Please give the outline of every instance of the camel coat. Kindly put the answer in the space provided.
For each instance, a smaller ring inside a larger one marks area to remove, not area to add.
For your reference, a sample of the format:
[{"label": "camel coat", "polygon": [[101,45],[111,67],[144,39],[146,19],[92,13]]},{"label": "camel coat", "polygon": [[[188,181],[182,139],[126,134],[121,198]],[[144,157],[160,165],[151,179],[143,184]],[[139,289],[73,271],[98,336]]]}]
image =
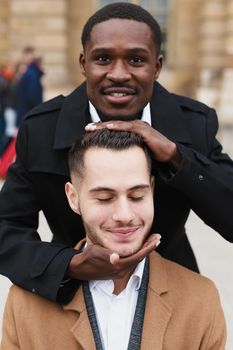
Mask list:
[{"label": "camel coat", "polygon": [[[141,348],[143,350],[225,350],[226,330],[224,318],[217,290],[210,280],[163,258],[158,253],[154,252],[149,255],[149,281]],[[95,350],[94,341],[87,314],[81,286],[72,301],[68,305],[64,306],[49,301],[13,285],[10,290],[4,314],[3,336],[0,350],[62,350],[66,349],[73,350]]]}]

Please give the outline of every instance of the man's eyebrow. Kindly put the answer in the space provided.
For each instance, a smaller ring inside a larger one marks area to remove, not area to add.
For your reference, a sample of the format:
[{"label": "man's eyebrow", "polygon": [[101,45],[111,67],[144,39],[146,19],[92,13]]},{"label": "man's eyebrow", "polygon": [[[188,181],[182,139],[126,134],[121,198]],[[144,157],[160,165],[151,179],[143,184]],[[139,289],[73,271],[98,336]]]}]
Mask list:
[{"label": "man's eyebrow", "polygon": [[[105,52],[108,52],[115,48],[111,46],[106,46],[104,47],[97,47],[92,50],[92,54],[97,54]],[[133,48],[128,48],[124,51],[130,52],[128,53],[142,52],[148,54],[148,50],[146,48],[142,47],[131,47]]]},{"label": "man's eyebrow", "polygon": [[103,187],[99,186],[101,187],[97,187],[90,189],[89,193],[90,192],[92,193],[97,192],[105,192],[103,191],[110,192],[114,192],[114,189],[106,187]]},{"label": "man's eyebrow", "polygon": [[[89,192],[91,193],[100,192],[115,192],[115,189],[112,188],[99,186],[99,187],[92,188]],[[137,190],[146,189],[150,187],[150,185],[148,184],[138,184],[140,185],[136,185],[128,189],[128,191],[132,191]]]},{"label": "man's eyebrow", "polygon": [[134,186],[129,189],[129,191],[139,190],[144,189],[150,188],[150,185],[148,184],[140,184],[135,186]]}]

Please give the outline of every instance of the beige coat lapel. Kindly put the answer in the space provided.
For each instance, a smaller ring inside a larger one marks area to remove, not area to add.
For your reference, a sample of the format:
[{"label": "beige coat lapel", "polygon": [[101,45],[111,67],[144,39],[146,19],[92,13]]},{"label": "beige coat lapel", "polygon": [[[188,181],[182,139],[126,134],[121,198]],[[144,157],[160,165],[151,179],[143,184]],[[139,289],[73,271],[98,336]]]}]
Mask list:
[{"label": "beige coat lapel", "polygon": [[[149,281],[145,314],[142,338],[141,350],[146,350],[151,349],[162,350],[163,346],[163,341],[166,329],[172,313],[172,309],[169,304],[168,293],[167,272],[162,259],[156,252],[150,253],[149,262]],[[71,329],[71,331],[81,348],[87,350],[95,350],[95,347],[93,335],[89,322],[84,299],[82,287],[80,287],[72,301],[68,305],[64,306],[64,310],[71,310],[76,311],[79,315],[78,319]],[[82,240],[77,247],[78,249],[86,240]]]},{"label": "beige coat lapel", "polygon": [[[64,310],[72,310],[77,312],[78,314],[78,319],[71,329],[71,331],[80,346],[80,349],[89,350],[95,350],[95,345],[93,335],[89,321],[83,294],[83,289],[84,288],[80,287],[77,292],[72,301],[68,304],[64,306]],[[76,248],[78,249],[84,244],[86,240],[84,239],[77,244]]]},{"label": "beige coat lapel", "polygon": [[68,304],[64,306],[64,310],[69,310],[76,311],[78,314],[78,319],[75,323],[71,329],[71,331],[80,346],[81,347],[76,349],[95,350],[95,345],[92,331],[90,325],[86,309],[83,293],[82,287],[80,287],[72,301]]},{"label": "beige coat lapel", "polygon": [[163,350],[163,341],[164,337],[167,327],[169,321],[172,313],[172,309],[170,305],[169,306],[168,294],[167,273],[162,259],[157,253],[153,252],[150,256],[149,265],[149,281],[145,314],[143,330],[142,337],[141,350],[146,350],[150,349]]}]

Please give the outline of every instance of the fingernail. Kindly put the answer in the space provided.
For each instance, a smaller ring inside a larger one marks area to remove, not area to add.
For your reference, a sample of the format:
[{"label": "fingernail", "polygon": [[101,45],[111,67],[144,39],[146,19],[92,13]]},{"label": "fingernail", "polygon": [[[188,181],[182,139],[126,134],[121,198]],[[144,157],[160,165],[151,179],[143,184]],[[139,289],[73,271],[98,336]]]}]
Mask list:
[{"label": "fingernail", "polygon": [[96,129],[96,125],[94,123],[90,123],[86,125],[85,130],[92,130]]},{"label": "fingernail", "polygon": [[110,129],[113,128],[113,124],[107,124],[106,127]]},{"label": "fingernail", "polygon": [[161,241],[159,240],[160,241],[156,241],[156,247],[158,247],[160,245]]},{"label": "fingernail", "polygon": [[114,265],[119,259],[119,255],[116,253],[112,253],[110,256],[110,263]]},{"label": "fingernail", "polygon": [[160,240],[162,237],[160,234],[156,234],[156,238]]}]

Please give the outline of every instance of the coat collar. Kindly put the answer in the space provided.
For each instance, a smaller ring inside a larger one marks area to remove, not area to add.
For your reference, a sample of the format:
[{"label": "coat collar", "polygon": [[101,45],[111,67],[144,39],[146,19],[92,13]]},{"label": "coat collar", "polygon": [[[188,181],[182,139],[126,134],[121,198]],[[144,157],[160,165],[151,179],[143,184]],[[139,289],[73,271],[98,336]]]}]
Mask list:
[{"label": "coat collar", "polygon": [[[84,131],[85,126],[90,120],[87,94],[86,93],[86,83],[83,83],[69,95],[64,100],[60,113],[55,132],[54,149],[60,149],[69,148],[76,139],[81,136]],[[154,89],[151,101],[151,110],[152,126],[170,139],[175,142],[188,143],[192,143],[188,132],[185,126],[185,117],[175,97],[164,88],[157,82],[154,83]]]},{"label": "coat collar", "polygon": [[[73,326],[71,330],[76,340],[81,347],[86,350],[95,350],[95,345],[93,335],[89,321],[85,303],[82,285],[78,290],[71,302],[66,305],[63,305],[63,309],[65,310],[77,312],[78,316],[78,319]],[[86,240],[85,238],[79,242],[75,247],[76,249],[80,249],[85,245]]]},{"label": "coat collar", "polygon": [[61,109],[56,127],[55,134],[54,145],[54,149],[60,149],[69,148],[77,138],[81,136],[83,132],[89,116],[88,104],[88,100],[86,92],[86,85],[87,84],[83,83],[69,95],[65,98]]},{"label": "coat collar", "polygon": [[[146,306],[141,348],[142,350],[155,349],[162,350],[163,346],[163,341],[166,329],[172,313],[172,308],[169,302],[169,294],[167,270],[162,257],[156,252],[152,252],[149,257],[149,281]],[[64,310],[71,310],[78,313],[78,319],[71,329],[71,331],[78,343],[82,345],[83,349],[94,350],[95,348],[93,336],[89,322],[84,299],[82,287],[80,287],[72,301],[68,305],[63,306]],[[82,246],[86,240],[83,240],[78,244],[77,248]],[[153,337],[150,335],[155,333],[156,329],[156,336]]]},{"label": "coat collar", "polygon": [[[168,278],[166,267],[164,263],[164,259],[156,252],[152,252],[149,257],[149,282],[147,294],[147,298],[143,329],[142,336],[142,342],[141,349],[143,350],[152,349],[163,350],[164,338],[167,327],[172,314],[172,307],[169,301],[169,297]],[[150,336],[153,334],[155,336]]]}]

